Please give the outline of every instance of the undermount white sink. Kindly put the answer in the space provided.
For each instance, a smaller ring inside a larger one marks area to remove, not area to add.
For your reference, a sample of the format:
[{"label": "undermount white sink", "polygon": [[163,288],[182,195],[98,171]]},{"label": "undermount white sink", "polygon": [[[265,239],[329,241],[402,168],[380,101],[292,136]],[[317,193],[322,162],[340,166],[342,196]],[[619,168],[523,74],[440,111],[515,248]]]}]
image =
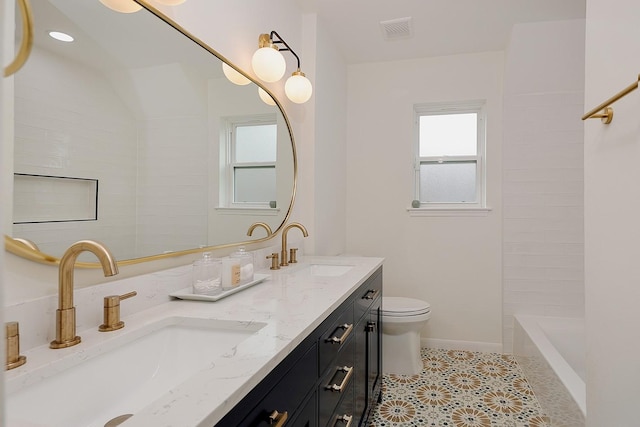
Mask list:
[{"label": "undermount white sink", "polygon": [[[62,362],[70,366],[61,371],[45,366],[38,372],[7,379],[6,413],[8,425],[16,427],[101,427],[114,418],[126,414],[134,414],[197,373],[214,365],[216,359],[232,351],[236,346],[266,325],[254,322],[238,322],[182,317],[174,317],[149,325],[142,330],[133,331],[134,338],[125,334],[105,343],[103,348],[74,356],[77,363]],[[17,384],[26,382],[31,383],[23,388]]]},{"label": "undermount white sink", "polygon": [[350,271],[353,267],[353,265],[346,265],[324,264],[310,264],[310,271],[312,276],[316,276],[335,277],[343,275]]}]

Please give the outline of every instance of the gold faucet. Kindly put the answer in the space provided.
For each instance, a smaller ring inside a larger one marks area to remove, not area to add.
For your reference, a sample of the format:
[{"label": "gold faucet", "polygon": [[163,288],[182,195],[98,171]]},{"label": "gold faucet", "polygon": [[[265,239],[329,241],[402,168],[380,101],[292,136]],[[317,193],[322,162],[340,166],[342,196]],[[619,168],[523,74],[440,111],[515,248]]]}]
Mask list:
[{"label": "gold faucet", "polygon": [[256,222],[251,225],[247,232],[247,236],[252,236],[253,231],[258,227],[261,227],[265,229],[267,233],[267,237],[272,235],[273,234],[272,230],[268,224],[264,222]]},{"label": "gold faucet", "polygon": [[13,321],[5,323],[5,331],[6,335],[5,340],[6,353],[5,370],[10,370],[19,367],[26,363],[26,357],[20,354],[20,344],[19,325],[17,321]]},{"label": "gold faucet", "polygon": [[56,339],[50,343],[50,348],[57,349],[69,347],[80,343],[81,339],[76,333],[76,322],[75,309],[73,301],[74,283],[74,268],[77,257],[84,251],[92,252],[98,259],[102,266],[105,277],[115,275],[119,272],[115,259],[108,249],[100,243],[89,240],[83,240],[75,243],[69,247],[60,260],[59,269],[59,283],[58,308],[56,312]]},{"label": "gold faucet", "polygon": [[282,234],[282,238],[281,259],[280,266],[288,266],[287,241],[287,232],[292,228],[299,228],[302,232],[304,237],[308,237],[308,232],[302,224],[294,222],[286,226],[283,230]]}]

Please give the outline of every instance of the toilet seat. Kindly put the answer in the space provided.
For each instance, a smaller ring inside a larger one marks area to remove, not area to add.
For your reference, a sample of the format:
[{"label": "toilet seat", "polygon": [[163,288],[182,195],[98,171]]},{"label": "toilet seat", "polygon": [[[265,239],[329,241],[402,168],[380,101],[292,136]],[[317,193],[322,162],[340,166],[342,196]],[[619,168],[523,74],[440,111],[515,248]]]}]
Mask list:
[{"label": "toilet seat", "polygon": [[403,297],[382,297],[382,309],[381,311],[383,316],[400,317],[404,317],[419,316],[430,313],[430,304],[424,301],[418,299]]}]

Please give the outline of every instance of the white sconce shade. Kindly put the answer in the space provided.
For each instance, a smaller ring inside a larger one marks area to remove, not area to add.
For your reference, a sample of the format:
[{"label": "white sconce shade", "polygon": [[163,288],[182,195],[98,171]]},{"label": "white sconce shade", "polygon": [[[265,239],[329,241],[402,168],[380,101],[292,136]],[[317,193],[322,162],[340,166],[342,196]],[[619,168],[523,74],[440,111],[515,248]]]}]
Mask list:
[{"label": "white sconce shade", "polygon": [[[284,87],[287,98],[293,102],[299,104],[307,102],[312,95],[313,89],[311,83],[300,70],[300,58],[276,31],[272,31],[268,34],[264,33],[259,35],[259,48],[254,54],[252,58],[252,66],[254,71],[258,78],[266,82],[276,82],[281,79],[286,70],[286,62],[281,52],[288,51],[297,59],[297,69],[286,82]],[[269,99],[264,97],[268,94],[259,89],[260,98],[266,103],[270,105],[274,105]],[[278,49],[277,44],[283,44],[285,48]]]},{"label": "white sconce shade", "polygon": [[265,91],[262,88],[258,87],[258,91],[260,99],[266,104],[271,106],[275,106],[276,104],[272,97]]},{"label": "white sconce shade", "polygon": [[131,0],[100,0],[101,3],[107,7],[115,11],[122,13],[131,13],[139,11],[142,7],[138,4]]},{"label": "white sconce shade", "polygon": [[222,69],[224,74],[228,80],[237,85],[243,86],[252,82],[243,75],[231,67],[227,64],[223,62],[222,65]]},{"label": "white sconce shade", "polygon": [[282,54],[276,49],[272,47],[262,47],[255,52],[252,58],[252,67],[257,76],[262,80],[266,82],[275,82],[281,79],[285,72],[286,66],[286,62]]},{"label": "white sconce shade", "polygon": [[310,98],[312,94],[312,83],[306,78],[305,74],[298,70],[292,74],[292,76],[288,78],[285,84],[285,92],[288,98],[293,102],[299,104],[307,102]]},{"label": "white sconce shade", "polygon": [[179,5],[185,2],[187,0],[155,0],[156,2],[164,5],[173,6]]}]

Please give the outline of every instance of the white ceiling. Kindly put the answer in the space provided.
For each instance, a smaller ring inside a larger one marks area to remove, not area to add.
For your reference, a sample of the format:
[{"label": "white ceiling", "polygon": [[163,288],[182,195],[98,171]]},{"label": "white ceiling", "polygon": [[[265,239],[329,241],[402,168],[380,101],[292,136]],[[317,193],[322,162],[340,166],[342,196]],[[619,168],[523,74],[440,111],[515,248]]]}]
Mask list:
[{"label": "white ceiling", "polygon": [[[296,0],[304,12],[317,12],[320,22],[328,27],[348,63],[377,62],[487,51],[500,51],[506,48],[512,26],[517,23],[585,18],[586,0]],[[389,41],[385,40],[379,22],[405,17],[412,17],[413,37]]]}]

